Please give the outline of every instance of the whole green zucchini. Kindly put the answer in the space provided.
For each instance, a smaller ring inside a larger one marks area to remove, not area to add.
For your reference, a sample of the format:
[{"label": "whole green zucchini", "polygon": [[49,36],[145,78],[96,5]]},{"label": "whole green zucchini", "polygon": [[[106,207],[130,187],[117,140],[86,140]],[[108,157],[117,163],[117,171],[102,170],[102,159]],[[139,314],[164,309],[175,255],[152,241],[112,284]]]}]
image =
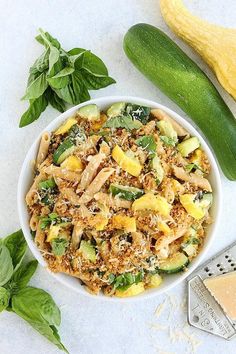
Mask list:
[{"label": "whole green zucchini", "polygon": [[133,64],[150,80],[175,102],[187,113],[203,132],[211,145],[218,159],[218,161],[226,177],[231,180],[236,180],[236,121],[232,113],[224,101],[215,87],[204,73],[168,36],[156,27],[146,24],[141,23],[133,26],[129,29],[124,38],[124,51]]}]

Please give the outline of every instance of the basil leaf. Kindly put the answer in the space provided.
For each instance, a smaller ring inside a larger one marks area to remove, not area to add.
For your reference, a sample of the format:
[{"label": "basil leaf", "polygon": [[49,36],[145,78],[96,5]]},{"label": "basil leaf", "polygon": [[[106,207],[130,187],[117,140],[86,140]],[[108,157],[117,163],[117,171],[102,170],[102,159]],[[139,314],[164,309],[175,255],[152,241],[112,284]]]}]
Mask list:
[{"label": "basil leaf", "polygon": [[101,59],[94,54],[89,51],[87,51],[84,54],[82,67],[88,71],[90,73],[94,75],[99,75],[106,76],[108,75],[108,71],[105,65]]},{"label": "basil leaf", "polygon": [[60,58],[60,54],[59,50],[55,47],[50,47],[49,62],[49,68],[48,73],[49,77],[51,74],[52,76],[55,75],[55,71],[53,71],[53,69],[54,65],[58,62]]},{"label": "basil leaf", "polygon": [[132,116],[132,118],[140,120],[143,124],[146,124],[148,122],[151,109],[149,107],[137,105],[135,104],[128,103],[126,107],[126,112]]},{"label": "basil leaf", "polygon": [[20,290],[17,294],[13,295],[12,300],[12,307],[15,312],[22,317],[27,321],[32,321],[36,323],[43,323],[56,326],[59,326],[61,321],[60,311],[51,296],[46,292],[44,290],[32,287],[27,287]]},{"label": "basil leaf", "polygon": [[23,259],[27,249],[27,244],[23,234],[22,230],[18,230],[5,238],[3,241],[4,245],[8,248],[12,261],[15,270],[20,265]]},{"label": "basil leaf", "polygon": [[111,284],[113,285],[114,289],[118,289],[123,291],[128,289],[129,287],[135,283],[136,284],[142,281],[144,275],[142,271],[137,274],[138,275],[134,275],[131,273],[124,273],[120,275],[115,277],[114,274],[110,274],[109,277],[109,284]]},{"label": "basil leaf", "polygon": [[72,74],[72,78],[73,90],[78,93],[76,96],[76,101],[77,103],[84,102],[90,99],[90,95],[86,86],[84,83],[82,75],[77,71],[76,71]]},{"label": "basil leaf", "polygon": [[13,276],[8,286],[9,289],[14,289],[14,293],[18,292],[18,290],[19,290],[26,287],[31,278],[34,274],[37,268],[38,264],[39,263],[35,260],[33,260],[29,262],[20,266],[13,275]]},{"label": "basil leaf", "polygon": [[49,53],[50,51],[48,47],[43,53],[35,62],[31,68],[30,70],[36,69],[38,72],[43,72],[48,69],[49,65]]},{"label": "basil leaf", "polygon": [[41,44],[47,47],[49,46],[53,46],[57,48],[58,50],[61,47],[59,41],[55,38],[54,38],[47,32],[45,32],[41,29],[39,29],[40,35],[36,36],[35,39]]},{"label": "basil leaf", "polygon": [[136,144],[144,149],[148,151],[151,156],[151,157],[155,156],[157,147],[157,145],[156,143],[153,135],[149,135],[151,136],[144,136],[136,140]]},{"label": "basil leaf", "polygon": [[46,75],[45,73],[41,73],[27,88],[26,90],[26,94],[24,95],[22,99],[24,100],[28,100],[35,99],[39,97],[44,93],[48,86],[47,80],[46,79]]},{"label": "basil leaf", "polygon": [[0,286],[2,286],[6,284],[10,279],[12,277],[13,271],[13,265],[11,256],[9,251],[7,247],[3,244],[1,244],[0,247]]},{"label": "basil leaf", "polygon": [[87,52],[85,49],[79,48],[75,48],[66,53],[69,55],[68,60],[71,65],[76,69],[80,69],[82,66],[84,58],[84,53]]},{"label": "basil leaf", "polygon": [[3,287],[0,287],[0,312],[4,311],[8,306],[9,305],[10,295],[9,291]]},{"label": "basil leaf", "polygon": [[65,67],[65,68],[58,72],[55,76],[46,79],[51,87],[54,88],[59,89],[65,87],[69,82],[69,75],[73,73],[75,69],[71,67]]},{"label": "basil leaf", "polygon": [[173,139],[169,137],[165,136],[160,136],[160,138],[164,143],[165,145],[174,147],[176,145],[176,141]]},{"label": "basil leaf", "polygon": [[66,107],[64,101],[59,97],[58,97],[56,93],[49,88],[48,87],[46,94],[48,102],[52,105],[51,106],[57,110],[62,113],[66,110]]},{"label": "basil leaf", "polygon": [[46,108],[48,104],[48,102],[45,95],[43,95],[35,99],[30,101],[30,105],[28,109],[22,116],[20,120],[19,127],[23,127],[29,124],[38,119],[40,115]]},{"label": "basil leaf", "polygon": [[27,287],[22,289],[16,294],[12,296],[12,310],[30,324],[34,328],[62,350],[66,350],[60,340],[56,327],[60,325],[61,320],[60,311],[52,298],[48,293],[43,290],[31,287]]},{"label": "basil leaf", "polygon": [[108,76],[95,76],[92,74],[91,74],[85,70],[83,72],[83,80],[87,88],[87,89],[96,90],[107,87],[107,86],[116,82],[115,80]]},{"label": "basil leaf", "polygon": [[39,77],[40,74],[41,76],[41,72],[36,69],[35,67],[31,67],[29,71],[29,75],[27,83],[27,87],[29,87],[32,83],[34,81]]},{"label": "basil leaf", "polygon": [[54,89],[54,90],[57,95],[58,96],[67,103],[72,104],[73,106],[75,99],[73,89],[71,86],[71,84],[68,85],[60,89]]},{"label": "basil leaf", "polygon": [[138,129],[143,125],[137,120],[133,120],[131,116],[116,116],[118,117],[113,117],[106,121],[106,122],[104,126],[105,127],[117,129],[115,128],[124,128],[128,130]]},{"label": "basil leaf", "polygon": [[204,173],[206,172],[200,168],[197,164],[193,163],[190,164],[188,164],[185,166],[185,170],[190,173],[192,170],[199,170]]},{"label": "basil leaf", "polygon": [[61,256],[65,254],[66,248],[67,248],[69,244],[68,240],[61,238],[57,238],[53,239],[51,244],[52,248],[52,250],[53,254],[57,256]]}]

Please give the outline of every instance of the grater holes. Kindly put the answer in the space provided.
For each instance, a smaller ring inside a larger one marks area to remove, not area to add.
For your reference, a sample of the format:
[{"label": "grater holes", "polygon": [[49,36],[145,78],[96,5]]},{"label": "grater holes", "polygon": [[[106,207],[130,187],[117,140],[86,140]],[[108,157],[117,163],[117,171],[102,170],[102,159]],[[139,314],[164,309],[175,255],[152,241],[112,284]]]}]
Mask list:
[{"label": "grater holes", "polygon": [[210,271],[208,267],[206,267],[203,269],[207,272],[209,272]]},{"label": "grater holes", "polygon": [[228,259],[230,257],[227,255],[225,255],[225,258]]}]

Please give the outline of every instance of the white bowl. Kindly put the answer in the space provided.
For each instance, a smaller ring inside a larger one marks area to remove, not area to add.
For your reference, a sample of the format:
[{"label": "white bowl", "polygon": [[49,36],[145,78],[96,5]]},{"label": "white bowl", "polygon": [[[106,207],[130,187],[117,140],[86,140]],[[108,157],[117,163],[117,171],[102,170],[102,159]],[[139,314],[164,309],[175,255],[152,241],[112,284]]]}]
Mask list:
[{"label": "white bowl", "polygon": [[[193,135],[198,137],[204,150],[208,156],[211,166],[211,172],[209,178],[213,191],[214,200],[211,209],[211,214],[213,218],[213,224],[209,225],[207,231],[204,246],[199,254],[190,264],[186,272],[166,276],[161,286],[155,289],[146,290],[145,292],[135,297],[125,298],[107,297],[102,294],[97,296],[89,294],[80,283],[78,279],[72,277],[64,274],[55,274],[49,271],[53,276],[66,286],[80,294],[86,295],[95,299],[103,299],[109,301],[113,301],[124,302],[147,298],[160,294],[175,286],[185,279],[199,264],[204,258],[213,240],[220,216],[221,196],[221,185],[220,176],[217,164],[213,155],[210,149],[203,138],[192,125],[176,113],[162,105],[142,98],[126,96],[111,96],[88,101],[72,108],[60,115],[47,126],[44,131],[53,131],[67,118],[74,114],[82,106],[93,103],[98,105],[101,109],[105,109],[113,103],[122,101],[125,102],[135,103],[153,108],[158,108],[162,109],[169,114],[188,131]],[[41,136],[43,132],[42,131],[29,150],[24,161],[21,171],[18,184],[18,209],[21,226],[29,247],[35,257],[42,266],[46,268],[48,267],[40,252],[37,248],[31,236],[29,225],[29,216],[25,201],[25,196],[31,185],[33,180],[32,163],[36,156]]]}]

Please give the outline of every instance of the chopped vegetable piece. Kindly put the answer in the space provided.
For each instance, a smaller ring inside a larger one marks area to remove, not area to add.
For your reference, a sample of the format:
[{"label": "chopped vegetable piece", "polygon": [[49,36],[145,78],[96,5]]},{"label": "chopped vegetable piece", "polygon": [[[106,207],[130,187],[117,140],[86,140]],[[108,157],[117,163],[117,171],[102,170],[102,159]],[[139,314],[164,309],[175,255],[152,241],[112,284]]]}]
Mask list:
[{"label": "chopped vegetable piece", "polygon": [[81,118],[86,119],[90,121],[99,121],[100,119],[100,111],[97,105],[95,104],[89,104],[91,105],[86,105],[80,108],[77,113]]},{"label": "chopped vegetable piece", "polygon": [[126,200],[133,201],[138,198],[142,196],[144,193],[144,191],[138,188],[130,187],[131,186],[126,186],[115,184],[111,184],[109,188],[109,190],[112,194],[114,196],[118,196],[118,197]]},{"label": "chopped vegetable piece", "polygon": [[69,131],[72,126],[77,123],[77,120],[74,118],[70,118],[56,130],[54,134],[57,135],[64,134]]},{"label": "chopped vegetable piece", "polygon": [[86,241],[82,240],[80,244],[79,250],[84,258],[90,260],[92,262],[96,262],[96,252],[94,246],[88,241]]},{"label": "chopped vegetable piece", "polygon": [[112,156],[113,158],[121,168],[132,175],[136,177],[141,173],[142,167],[138,161],[138,160],[128,157],[124,151],[117,145],[116,145],[112,151]]},{"label": "chopped vegetable piece", "polygon": [[52,189],[57,186],[56,185],[56,184],[54,179],[52,178],[47,180],[41,181],[39,183],[39,189],[45,189],[43,190]]},{"label": "chopped vegetable piece", "polygon": [[170,274],[172,273],[176,273],[181,271],[188,265],[189,261],[188,257],[183,253],[179,252],[178,252],[173,255],[173,256],[168,258],[160,263],[159,270],[161,272]]}]

